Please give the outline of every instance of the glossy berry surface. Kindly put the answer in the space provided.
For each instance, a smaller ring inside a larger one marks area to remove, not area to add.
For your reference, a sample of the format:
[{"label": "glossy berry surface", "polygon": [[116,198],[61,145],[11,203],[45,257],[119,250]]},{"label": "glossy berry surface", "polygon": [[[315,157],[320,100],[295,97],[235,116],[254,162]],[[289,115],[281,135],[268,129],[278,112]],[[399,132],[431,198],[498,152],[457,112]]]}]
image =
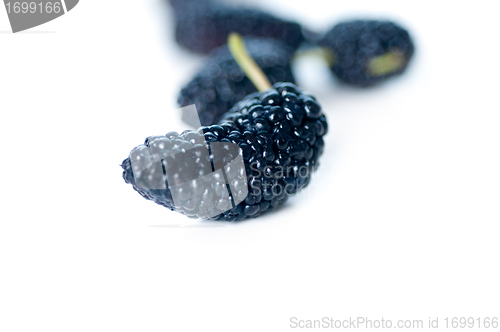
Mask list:
[{"label": "glossy berry surface", "polygon": [[[215,220],[234,221],[259,216],[263,213],[274,209],[286,201],[289,196],[296,193],[308,185],[312,174],[318,166],[318,162],[324,148],[323,136],[328,132],[328,125],[320,106],[312,96],[302,92],[292,83],[276,83],[272,89],[251,95],[237,104],[225,115],[219,124],[201,128],[197,131],[186,131],[181,134],[169,133],[165,136],[149,137],[144,144],[134,149],[122,163],[124,180],[144,197],[168,208],[194,218],[198,217]],[[239,159],[241,164],[233,162]],[[150,167],[143,167],[149,163]]]},{"label": "glossy berry surface", "polygon": [[331,69],[335,76],[345,83],[357,86],[370,86],[381,82],[391,77],[404,72],[414,52],[414,46],[409,34],[405,29],[389,21],[363,20],[356,20],[337,24],[325,34],[319,42],[321,46],[333,52],[333,58]]},{"label": "glossy berry surface", "polygon": [[[222,46],[211,53],[209,58],[192,80],[181,90],[178,100],[180,107],[195,104],[198,111],[200,120],[202,125],[210,125],[218,122],[223,114],[229,111],[231,107],[248,95],[256,92],[256,88],[236,63],[227,46]],[[293,54],[292,50],[284,44],[278,41],[270,39],[246,39],[246,45],[249,53],[263,71],[271,83],[282,82],[295,82],[290,64]]]},{"label": "glossy berry surface", "polygon": [[229,34],[233,32],[237,33],[245,37],[249,36],[276,39],[286,44],[294,50],[298,48],[304,40],[301,26],[297,23],[281,19],[260,10],[256,9],[234,7],[223,5],[215,2],[207,4],[201,4],[197,6],[192,6],[187,10],[175,10],[176,24],[176,30],[175,35],[177,43],[190,51],[203,54],[207,54],[216,48],[226,44]]}]

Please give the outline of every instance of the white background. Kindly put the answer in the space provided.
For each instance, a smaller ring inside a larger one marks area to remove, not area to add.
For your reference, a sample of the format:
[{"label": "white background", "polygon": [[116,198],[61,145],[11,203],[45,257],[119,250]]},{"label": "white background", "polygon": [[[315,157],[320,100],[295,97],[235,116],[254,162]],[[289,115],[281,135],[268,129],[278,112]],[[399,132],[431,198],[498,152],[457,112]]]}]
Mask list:
[{"label": "white background", "polygon": [[345,17],[390,18],[409,28],[418,50],[406,74],[377,88],[362,90],[340,86],[318,60],[301,60],[295,67],[299,83],[318,97],[328,117],[330,129],[320,170],[307,193],[293,198],[279,211],[248,222],[225,224],[192,221],[143,199],[122,181],[120,162],[148,136],[185,129],[176,110],[176,97],[181,86],[188,81],[204,58],[179,49],[173,41],[172,14],[163,1],[83,1],[64,17],[19,34],[11,34],[6,12],[0,8],[0,125],[2,186],[0,204],[0,331],[290,331],[290,317],[302,319],[365,317],[372,319],[423,319],[438,316],[443,327],[445,317],[499,317],[500,138],[498,12],[495,1],[449,2],[291,0],[255,1],[282,16],[297,19],[312,29],[323,30]]}]

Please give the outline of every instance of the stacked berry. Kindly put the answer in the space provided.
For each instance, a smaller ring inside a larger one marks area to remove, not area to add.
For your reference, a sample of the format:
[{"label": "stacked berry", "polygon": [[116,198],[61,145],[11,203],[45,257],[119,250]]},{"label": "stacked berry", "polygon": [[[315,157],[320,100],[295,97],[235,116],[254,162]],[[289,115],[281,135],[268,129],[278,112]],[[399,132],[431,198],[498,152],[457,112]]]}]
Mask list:
[{"label": "stacked berry", "polygon": [[[254,85],[245,75],[234,59],[226,45],[213,51],[207,61],[195,76],[181,91],[178,102],[181,107],[196,104],[202,126],[218,123],[223,114],[246,96],[257,91]],[[279,41],[270,39],[250,39],[245,42],[249,52],[272,84],[279,82],[295,82],[290,66],[293,53],[291,49]]]},{"label": "stacked berry", "polygon": [[[292,83],[277,83],[274,88],[261,93],[257,93],[240,102],[225,116],[219,125],[201,128],[199,132],[187,131],[181,134],[170,133],[163,137],[154,137],[147,139],[145,144],[133,150],[130,155],[123,163],[123,176],[143,197],[189,216],[228,221],[240,220],[250,217],[256,217],[266,211],[272,210],[285,201],[291,195],[308,185],[312,173],[316,168],[324,147],[323,137],[328,131],[326,119],[314,97],[301,91]],[[243,167],[227,168],[239,155],[243,160]],[[133,164],[142,165],[136,160],[148,160],[147,165],[133,171]],[[135,179],[134,174],[139,174],[140,179]],[[209,143],[207,150],[203,142]]]}]

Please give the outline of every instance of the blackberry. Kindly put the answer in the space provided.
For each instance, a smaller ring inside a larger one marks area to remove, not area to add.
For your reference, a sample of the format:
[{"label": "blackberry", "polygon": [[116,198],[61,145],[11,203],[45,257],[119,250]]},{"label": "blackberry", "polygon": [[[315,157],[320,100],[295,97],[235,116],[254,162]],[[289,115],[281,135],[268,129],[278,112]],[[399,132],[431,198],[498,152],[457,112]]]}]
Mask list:
[{"label": "blackberry", "polygon": [[327,120],[315,98],[290,83],[276,83],[273,88],[250,96],[237,104],[225,115],[218,125],[203,127],[196,131],[186,131],[181,134],[173,133],[148,138],[144,144],[134,149],[122,164],[124,180],[144,197],[161,205],[189,216],[215,220],[232,221],[258,216],[267,211],[271,211],[287,200],[288,196],[297,192],[308,185],[313,171],[317,168],[324,146],[323,136],[328,132]]},{"label": "blackberry", "polygon": [[370,86],[384,81],[388,78],[404,72],[414,52],[414,46],[408,32],[400,26],[388,21],[364,20],[356,20],[337,24],[325,34],[323,38],[319,41],[319,45],[334,53],[331,68],[332,72],[343,82],[357,86]]},{"label": "blackberry", "polygon": [[189,10],[176,10],[176,39],[178,44],[193,52],[207,54],[214,49],[225,44],[230,33],[235,32],[245,36],[249,36],[269,38],[279,40],[286,44],[294,50],[296,50],[304,40],[301,26],[294,22],[283,20],[272,15],[257,9],[243,8],[237,8],[216,3],[211,3],[208,5],[190,6]]},{"label": "blackberry", "polygon": [[[177,102],[182,107],[195,104],[197,108],[202,125],[210,125],[218,122],[223,114],[246,96],[257,91],[255,87],[235,61],[227,45],[213,51],[207,61],[195,76],[181,91]],[[249,52],[272,84],[279,82],[295,82],[290,63],[294,52],[287,46],[279,41],[268,39],[250,39],[245,41]],[[187,119],[183,119],[190,125],[195,126]]]}]

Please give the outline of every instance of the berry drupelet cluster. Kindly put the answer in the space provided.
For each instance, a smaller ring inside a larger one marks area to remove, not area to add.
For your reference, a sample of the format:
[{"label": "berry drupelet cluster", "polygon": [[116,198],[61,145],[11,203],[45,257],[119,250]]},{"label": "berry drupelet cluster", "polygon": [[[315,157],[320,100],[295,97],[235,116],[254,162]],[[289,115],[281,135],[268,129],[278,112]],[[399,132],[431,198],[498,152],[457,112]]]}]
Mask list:
[{"label": "berry drupelet cluster", "polygon": [[[287,200],[288,196],[297,192],[308,185],[313,171],[317,168],[319,159],[324,149],[323,137],[328,131],[327,120],[315,98],[290,83],[278,83],[271,89],[251,95],[235,105],[223,118],[219,124],[201,128],[197,131],[186,131],[181,134],[170,133],[165,136],[151,137],[142,145],[133,150],[122,164],[124,180],[144,197],[166,207],[194,218],[200,217],[206,219],[232,221],[255,217],[272,210]],[[243,159],[241,164],[233,162],[239,158]],[[142,169],[133,170],[134,165]],[[140,174],[138,179],[133,174]]]},{"label": "berry drupelet cluster", "polygon": [[[238,156],[238,150],[234,148],[223,154],[214,151],[217,146],[213,144],[207,145],[203,132],[199,131],[188,130],[180,134],[172,131],[164,136],[155,136],[147,138],[145,143],[132,150],[128,158],[122,163],[123,170],[123,176],[126,182],[133,185],[134,189],[144,197],[172,210],[194,218],[210,219],[231,207],[232,201],[226,189],[226,181],[220,167],[214,172],[213,166],[220,163],[227,165]],[[238,171],[236,167],[232,169],[226,169],[226,173],[235,181],[240,178],[240,183],[244,183],[244,168]],[[217,161],[220,156],[224,160]],[[225,130],[230,130],[226,126]]]},{"label": "berry drupelet cluster", "polygon": [[386,80],[386,79],[404,72],[414,52],[414,46],[408,32],[400,26],[388,21],[364,20],[356,20],[339,23],[329,30],[319,42],[319,45],[332,52],[334,56],[331,66],[332,72],[342,81],[348,84],[358,86],[371,86]]},{"label": "berry drupelet cluster", "polygon": [[[219,122],[220,118],[238,102],[248,95],[257,91],[255,87],[235,61],[227,45],[213,51],[201,69],[187,85],[181,90],[178,100],[179,105],[183,107],[194,104],[197,108],[202,126],[209,125]],[[294,52],[287,46],[279,41],[271,39],[247,39],[246,44],[249,53],[262,70],[272,84],[279,82],[295,82],[290,63]]]}]

